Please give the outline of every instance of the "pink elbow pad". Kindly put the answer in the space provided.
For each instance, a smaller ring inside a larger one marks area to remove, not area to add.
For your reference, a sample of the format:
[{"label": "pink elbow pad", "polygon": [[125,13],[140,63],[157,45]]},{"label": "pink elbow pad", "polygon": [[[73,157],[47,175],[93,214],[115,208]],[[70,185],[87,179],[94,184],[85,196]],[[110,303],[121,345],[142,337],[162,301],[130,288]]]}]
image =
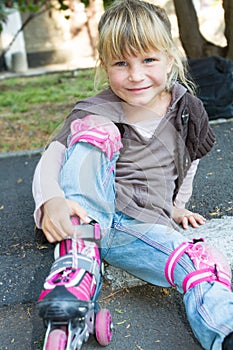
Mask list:
[{"label": "pink elbow pad", "polygon": [[119,131],[115,124],[107,118],[102,116],[96,115],[89,115],[83,118],[75,120],[71,124],[71,134],[68,146],[70,147],[78,142],[86,142],[91,144],[98,148],[103,152],[104,152],[109,159],[112,159],[114,153],[119,151],[123,146],[121,142],[121,136]]}]

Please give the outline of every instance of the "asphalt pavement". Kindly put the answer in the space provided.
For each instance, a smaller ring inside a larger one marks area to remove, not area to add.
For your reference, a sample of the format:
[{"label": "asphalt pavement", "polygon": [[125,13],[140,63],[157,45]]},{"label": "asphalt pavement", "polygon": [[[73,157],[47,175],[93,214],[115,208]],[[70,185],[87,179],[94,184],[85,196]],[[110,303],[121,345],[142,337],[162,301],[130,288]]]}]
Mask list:
[{"label": "asphalt pavement", "polygon": [[[40,236],[35,236],[33,217],[34,204],[31,192],[31,186],[34,169],[41,155],[35,151],[18,154],[0,154],[0,225],[1,229],[0,242],[0,350],[41,350],[44,331],[43,321],[37,316],[36,301],[53,260],[53,245],[43,242]],[[117,279],[113,275],[115,286],[112,280],[111,272],[107,272],[100,300],[101,305],[110,309],[114,320],[115,328],[112,343],[106,348],[110,350],[122,349],[129,350],[201,350],[200,346],[195,339],[187,321],[181,296],[175,290],[156,287],[148,284],[144,285],[130,284],[127,275],[123,284],[117,283]],[[208,219],[206,227],[211,227],[210,241],[217,237],[219,244],[223,244],[231,264],[233,260],[233,236],[233,186],[232,181],[233,159],[233,121],[229,120],[224,123],[217,123],[213,125],[217,138],[217,142],[212,152],[201,161],[194,185],[194,193],[189,205],[192,210],[198,211]],[[88,342],[84,344],[82,349],[98,350],[100,347],[91,335]],[[187,231],[186,235],[193,235],[192,231]]]}]

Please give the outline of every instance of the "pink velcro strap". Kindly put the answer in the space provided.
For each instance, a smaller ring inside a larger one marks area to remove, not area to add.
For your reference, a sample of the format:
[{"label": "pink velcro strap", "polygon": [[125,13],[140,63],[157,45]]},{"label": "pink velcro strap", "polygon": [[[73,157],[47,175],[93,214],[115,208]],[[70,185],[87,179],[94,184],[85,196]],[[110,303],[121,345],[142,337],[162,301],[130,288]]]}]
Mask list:
[{"label": "pink velcro strap", "polygon": [[217,269],[209,267],[209,268],[204,269],[195,271],[188,274],[185,278],[182,285],[183,287],[184,293],[185,293],[190,289],[194,287],[198,284],[202,282],[216,282],[216,281],[221,283],[224,285],[231,291],[232,287],[231,286],[231,280],[230,276],[222,271],[217,271]]},{"label": "pink velcro strap", "polygon": [[123,146],[121,142],[121,136],[119,131],[115,124],[111,121],[105,117],[97,115],[89,115],[81,119],[74,120],[71,124],[71,136],[69,142],[69,147],[78,142],[86,142],[91,144],[98,148],[106,154],[109,159],[112,159],[114,153],[119,151]]},{"label": "pink velcro strap", "polygon": [[99,223],[95,223],[94,226],[94,239],[96,240],[100,240],[101,238],[101,230],[100,225]]},{"label": "pink velcro strap", "polygon": [[171,255],[170,255],[165,267],[165,275],[167,280],[171,285],[175,287],[176,286],[174,283],[174,272],[176,265],[179,260],[183,255],[187,249],[192,243],[187,242],[183,242],[180,246],[173,251]]}]

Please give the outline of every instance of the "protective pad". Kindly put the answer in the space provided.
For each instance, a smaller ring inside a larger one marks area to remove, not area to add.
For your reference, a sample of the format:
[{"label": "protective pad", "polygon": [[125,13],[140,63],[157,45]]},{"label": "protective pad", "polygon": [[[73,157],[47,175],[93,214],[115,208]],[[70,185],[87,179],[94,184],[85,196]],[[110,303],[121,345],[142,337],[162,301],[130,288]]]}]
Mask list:
[{"label": "protective pad", "polygon": [[203,238],[198,240],[193,239],[193,243],[185,242],[180,245],[170,256],[168,260],[166,265],[165,270],[166,277],[168,281],[172,286],[176,286],[174,282],[174,272],[176,265],[181,257],[185,254],[189,256],[193,263],[196,270],[188,274],[185,278],[182,285],[185,294],[187,290],[192,288],[199,283],[204,282],[217,282],[221,283],[231,290],[231,280],[232,276],[231,269],[226,259],[222,253],[221,253],[214,247],[205,243]]}]

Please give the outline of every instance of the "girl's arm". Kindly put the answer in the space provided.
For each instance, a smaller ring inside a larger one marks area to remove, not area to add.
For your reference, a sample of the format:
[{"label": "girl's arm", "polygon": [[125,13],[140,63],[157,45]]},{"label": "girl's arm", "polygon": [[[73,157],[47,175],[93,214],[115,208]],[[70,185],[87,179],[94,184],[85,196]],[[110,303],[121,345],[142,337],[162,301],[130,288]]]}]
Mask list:
[{"label": "girl's arm", "polygon": [[173,209],[173,220],[182,225],[184,229],[187,229],[189,224],[196,228],[205,223],[205,218],[199,214],[198,213],[194,213],[186,209],[185,210],[185,206],[188,202],[192,194],[194,176],[195,176],[199,162],[199,159],[193,161],[191,165],[175,199]]},{"label": "girl's arm", "polygon": [[67,199],[65,199],[64,193],[61,189],[59,183],[59,175],[63,164],[66,147],[58,141],[53,141],[49,146],[42,156],[36,168],[33,180],[33,187],[32,187],[35,204],[34,218],[37,227],[42,229],[48,241],[52,243],[59,241],[73,234],[73,226],[70,219],[70,215],[76,215],[85,223],[89,223],[90,221],[85,210],[75,202]]},{"label": "girl's arm", "polygon": [[174,201],[174,205],[179,208],[185,208],[186,203],[187,204],[191,197],[193,188],[193,181],[198,167],[199,161],[199,159],[198,159],[194,161],[193,161],[187,173]]},{"label": "girl's arm", "polygon": [[52,198],[57,197],[64,198],[64,194],[59,185],[59,176],[61,168],[63,164],[66,147],[58,141],[53,141],[45,151],[42,156],[36,168],[33,179],[32,187],[32,191],[35,203],[34,219],[37,227],[41,229],[42,220],[43,204]]}]

